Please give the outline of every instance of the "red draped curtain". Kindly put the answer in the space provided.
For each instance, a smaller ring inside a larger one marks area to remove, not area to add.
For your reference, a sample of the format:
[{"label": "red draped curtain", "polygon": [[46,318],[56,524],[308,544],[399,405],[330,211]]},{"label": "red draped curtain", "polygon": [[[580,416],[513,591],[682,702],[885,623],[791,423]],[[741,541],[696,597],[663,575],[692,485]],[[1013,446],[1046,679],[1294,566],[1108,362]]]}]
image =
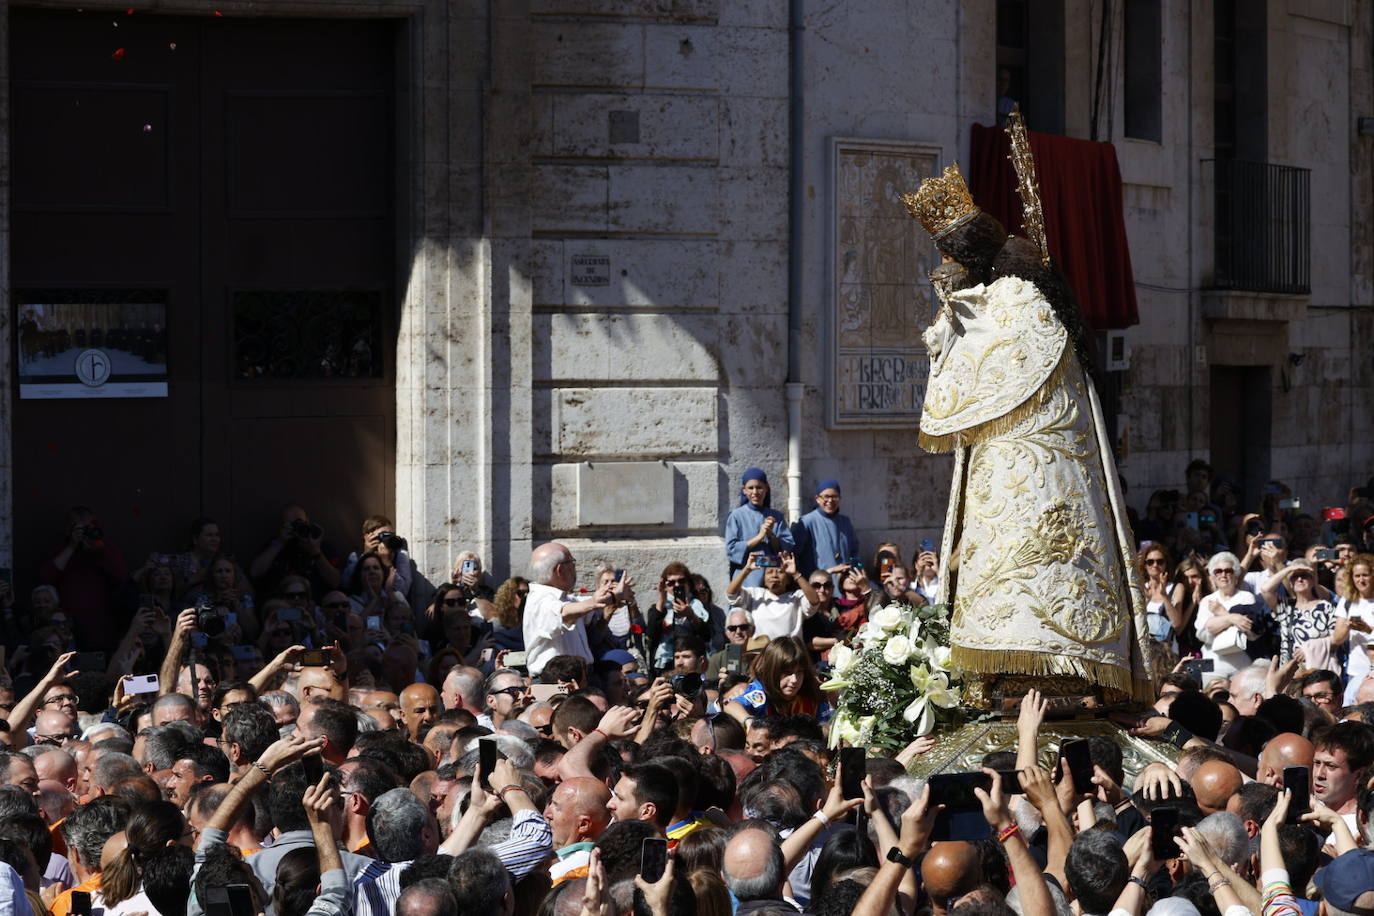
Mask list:
[{"label": "red draped curtain", "polygon": [[[1034,132],[1027,132],[1035,159],[1050,251],[1075,292],[1086,324],[1095,329],[1118,329],[1138,324],[1138,308],[1123,213],[1122,184],[1114,145]],[[1012,234],[1022,234],[1022,205],[1016,189],[1016,175],[1009,156],[1009,141],[1004,129],[974,124],[968,183],[977,205],[1000,220]]]}]

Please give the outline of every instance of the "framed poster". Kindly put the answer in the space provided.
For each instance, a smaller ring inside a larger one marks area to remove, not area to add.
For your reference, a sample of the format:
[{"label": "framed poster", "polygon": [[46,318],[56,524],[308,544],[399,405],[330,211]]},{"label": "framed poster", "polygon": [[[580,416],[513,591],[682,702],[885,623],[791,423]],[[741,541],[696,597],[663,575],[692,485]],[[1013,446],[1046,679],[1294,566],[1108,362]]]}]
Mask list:
[{"label": "framed poster", "polygon": [[155,289],[20,289],[14,290],[16,358],[20,399],[77,399],[166,397],[168,392],[166,291]]},{"label": "framed poster", "polygon": [[925,143],[831,138],[833,201],[829,314],[830,342],[828,417],[830,428],[914,428],[920,416],[930,364],[921,336],[938,310],[938,302],[928,280],[928,273],[938,262],[937,251],[919,222],[911,218],[900,198],[902,194],[915,192],[922,180],[938,171],[942,148]]}]

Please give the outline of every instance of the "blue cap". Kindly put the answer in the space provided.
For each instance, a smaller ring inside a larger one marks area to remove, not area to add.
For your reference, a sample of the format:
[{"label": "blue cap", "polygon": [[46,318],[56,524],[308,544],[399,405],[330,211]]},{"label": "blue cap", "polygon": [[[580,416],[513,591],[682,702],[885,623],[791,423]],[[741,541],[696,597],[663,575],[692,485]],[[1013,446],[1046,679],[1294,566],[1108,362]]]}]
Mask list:
[{"label": "blue cap", "polygon": [[842,492],[839,481],[835,479],[828,478],[818,482],[816,489],[816,496],[828,489],[833,489],[838,493]]},{"label": "blue cap", "polygon": [[[763,470],[757,467],[750,467],[743,472],[741,483],[741,487],[752,481],[759,480],[769,487],[769,491],[764,498],[763,507],[769,507],[771,503],[771,486],[768,482],[766,474]],[[748,499],[741,490],[739,501],[740,506],[748,503]]]},{"label": "blue cap", "polygon": [[607,661],[616,663],[622,665],[636,661],[635,657],[629,652],[623,649],[612,649],[601,655],[598,661]]},{"label": "blue cap", "polygon": [[[1354,849],[1339,856],[1316,874],[1315,883],[1328,905],[1348,913],[1374,908],[1374,850]],[[1360,898],[1370,895],[1370,900],[1360,903]]]}]

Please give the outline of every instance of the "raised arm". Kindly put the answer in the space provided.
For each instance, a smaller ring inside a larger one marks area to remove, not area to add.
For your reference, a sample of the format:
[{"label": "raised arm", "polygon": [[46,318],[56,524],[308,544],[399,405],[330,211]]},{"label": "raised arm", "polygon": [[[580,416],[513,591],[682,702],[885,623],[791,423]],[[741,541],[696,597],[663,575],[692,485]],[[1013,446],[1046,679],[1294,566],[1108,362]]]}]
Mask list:
[{"label": "raised arm", "polygon": [[59,656],[49,670],[30,692],[14,705],[8,720],[10,726],[11,746],[16,749],[28,745],[27,729],[33,720],[40,705],[44,694],[53,686],[64,682],[67,675],[64,669],[76,653],[68,652]]},{"label": "raised arm", "polygon": [[982,804],[984,816],[1004,848],[1013,872],[1015,886],[1019,889],[1023,916],[1054,916],[1055,909],[1042,873],[1007,806],[1000,772],[985,767],[983,772],[990,775],[992,780],[991,790],[986,792],[980,788],[973,789]]},{"label": "raised arm", "polygon": [[931,802],[929,787],[924,785],[920,794],[903,814],[899,839],[896,849],[899,855],[906,860],[907,865],[888,858],[889,850],[879,850],[880,870],[860,898],[853,911],[853,916],[888,916],[902,881],[912,869],[911,864],[917,856],[926,849],[936,816],[943,806]]},{"label": "raised arm", "polygon": [[170,694],[176,691],[176,684],[184,656],[196,623],[196,609],[187,607],[178,614],[166,655],[163,660],[159,674],[159,696]]}]

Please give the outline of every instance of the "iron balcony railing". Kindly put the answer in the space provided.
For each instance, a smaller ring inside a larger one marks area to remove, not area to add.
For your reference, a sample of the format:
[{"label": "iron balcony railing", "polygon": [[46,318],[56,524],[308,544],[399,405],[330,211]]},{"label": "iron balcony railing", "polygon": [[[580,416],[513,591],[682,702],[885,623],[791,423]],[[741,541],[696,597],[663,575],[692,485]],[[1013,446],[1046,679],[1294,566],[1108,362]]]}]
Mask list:
[{"label": "iron balcony railing", "polygon": [[1215,288],[1286,294],[1310,293],[1310,169],[1233,159],[1204,160],[1204,171],[1210,167],[1215,195]]}]

